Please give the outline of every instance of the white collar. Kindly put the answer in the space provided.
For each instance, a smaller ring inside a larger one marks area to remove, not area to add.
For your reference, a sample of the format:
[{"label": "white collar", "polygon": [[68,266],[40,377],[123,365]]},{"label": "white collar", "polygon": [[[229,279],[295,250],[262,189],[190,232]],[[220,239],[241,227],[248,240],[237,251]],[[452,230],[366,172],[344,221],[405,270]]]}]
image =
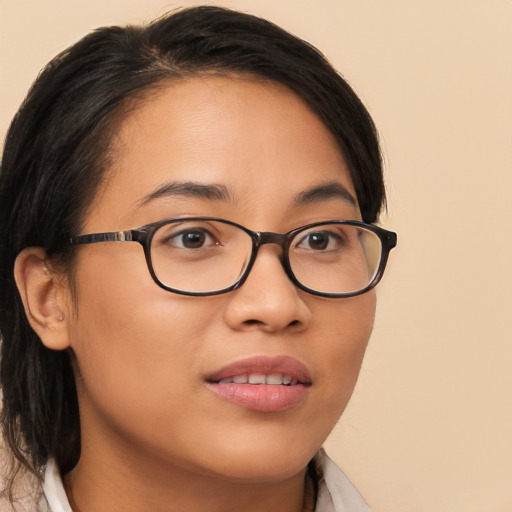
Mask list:
[{"label": "white collar", "polygon": [[371,512],[371,509],[357,489],[343,472],[327,455],[322,448],[314,457],[314,461],[321,479],[318,485],[318,492],[315,512]]},{"label": "white collar", "polygon": [[[73,512],[70,505],[65,491],[60,473],[54,460],[50,459],[47,464],[45,471],[43,486],[43,490],[48,506],[48,512]],[[41,507],[41,512],[45,510]]]},{"label": "white collar", "polygon": [[[315,456],[314,461],[321,478],[318,484],[318,494],[315,512],[371,512],[370,508],[361,495],[342,471],[326,454],[322,448]],[[43,487],[43,491],[46,498],[47,506],[42,502],[38,508],[38,512],[72,512],[70,505],[65,492],[60,474],[54,460],[50,459],[46,467]]]}]

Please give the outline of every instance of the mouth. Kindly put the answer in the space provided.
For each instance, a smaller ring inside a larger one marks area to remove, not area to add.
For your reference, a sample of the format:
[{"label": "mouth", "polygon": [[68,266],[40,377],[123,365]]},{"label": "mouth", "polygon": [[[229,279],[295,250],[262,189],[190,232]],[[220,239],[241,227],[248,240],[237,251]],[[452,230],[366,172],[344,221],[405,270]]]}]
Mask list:
[{"label": "mouth", "polygon": [[238,361],[224,367],[210,375],[206,379],[207,386],[217,395],[237,406],[259,412],[278,412],[286,410],[298,405],[304,401],[312,384],[312,380],[308,369],[296,359],[286,356],[273,357],[259,356]]},{"label": "mouth", "polygon": [[279,385],[290,386],[299,384],[299,380],[296,378],[289,375],[275,374],[266,375],[264,374],[252,373],[247,375],[239,375],[229,378],[222,379],[217,383],[223,384],[227,384],[231,383],[240,384],[263,385]]}]

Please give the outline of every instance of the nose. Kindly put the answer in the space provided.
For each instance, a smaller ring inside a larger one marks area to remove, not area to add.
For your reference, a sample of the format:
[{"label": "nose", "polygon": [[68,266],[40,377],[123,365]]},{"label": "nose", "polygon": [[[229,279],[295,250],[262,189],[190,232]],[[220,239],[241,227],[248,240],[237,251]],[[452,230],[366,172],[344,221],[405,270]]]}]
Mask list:
[{"label": "nose", "polygon": [[226,323],[233,329],[242,331],[259,330],[266,332],[277,332],[285,330],[290,330],[296,332],[306,329],[311,319],[311,311],[307,305],[302,299],[299,291],[290,280],[283,269],[279,253],[281,249],[273,245],[261,247],[255,262],[247,279],[240,288],[229,294],[229,301],[224,313]]}]

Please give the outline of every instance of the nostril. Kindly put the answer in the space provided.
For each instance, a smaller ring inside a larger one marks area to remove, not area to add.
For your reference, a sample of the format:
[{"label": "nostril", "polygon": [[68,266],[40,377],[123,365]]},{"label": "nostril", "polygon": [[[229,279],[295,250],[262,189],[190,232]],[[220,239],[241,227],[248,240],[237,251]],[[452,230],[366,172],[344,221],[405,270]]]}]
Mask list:
[{"label": "nostril", "polygon": [[260,325],[264,322],[254,319],[247,319],[249,320],[245,320],[244,323],[245,324],[249,326],[256,325]]},{"label": "nostril", "polygon": [[[243,325],[247,328],[256,327],[254,328],[259,328],[263,327],[265,331],[266,330],[280,330],[282,327],[279,328],[270,326],[265,322],[261,320],[253,319],[248,319],[243,322]],[[296,319],[288,323],[285,327],[294,327],[301,326],[302,322]]]}]

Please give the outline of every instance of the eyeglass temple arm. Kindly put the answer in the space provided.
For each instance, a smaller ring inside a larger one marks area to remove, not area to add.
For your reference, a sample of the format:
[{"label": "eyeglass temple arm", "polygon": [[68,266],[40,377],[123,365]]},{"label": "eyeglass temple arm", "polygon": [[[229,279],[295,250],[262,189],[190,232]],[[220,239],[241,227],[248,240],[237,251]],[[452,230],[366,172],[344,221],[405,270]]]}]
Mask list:
[{"label": "eyeglass temple arm", "polygon": [[125,231],[111,232],[74,236],[69,239],[69,245],[78,245],[91,244],[103,242],[115,242],[134,241],[133,230],[127,230]]}]

